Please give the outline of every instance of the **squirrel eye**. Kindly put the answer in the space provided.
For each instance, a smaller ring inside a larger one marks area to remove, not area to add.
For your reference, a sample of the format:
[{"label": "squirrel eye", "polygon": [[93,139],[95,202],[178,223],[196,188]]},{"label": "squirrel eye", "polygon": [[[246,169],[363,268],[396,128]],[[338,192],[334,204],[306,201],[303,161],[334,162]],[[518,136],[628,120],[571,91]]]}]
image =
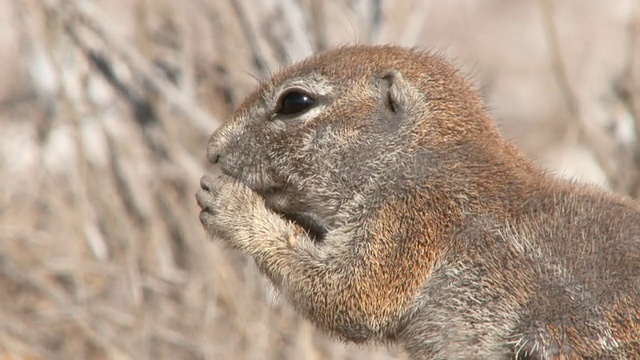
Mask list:
[{"label": "squirrel eye", "polygon": [[283,115],[293,115],[302,113],[306,111],[315,105],[315,100],[308,94],[299,90],[294,90],[286,92],[282,95],[278,101],[276,113]]}]

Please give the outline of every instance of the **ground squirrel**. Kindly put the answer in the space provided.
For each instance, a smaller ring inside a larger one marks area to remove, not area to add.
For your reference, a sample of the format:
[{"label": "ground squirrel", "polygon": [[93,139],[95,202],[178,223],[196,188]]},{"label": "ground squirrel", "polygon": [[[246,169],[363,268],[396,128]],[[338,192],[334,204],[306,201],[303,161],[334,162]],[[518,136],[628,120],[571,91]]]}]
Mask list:
[{"label": "ground squirrel", "polygon": [[197,200],[202,210],[199,218],[209,234],[250,256],[285,298],[314,325],[340,338],[358,343],[369,341],[400,344],[414,359],[440,358],[521,359],[640,358],[640,206],[629,199],[592,187],[554,178],[540,170],[500,136],[480,97],[457,71],[439,56],[393,46],[354,46],[335,49],[307,59],[280,72],[261,85],[209,139],[208,158],[221,167],[224,177],[203,176]]}]

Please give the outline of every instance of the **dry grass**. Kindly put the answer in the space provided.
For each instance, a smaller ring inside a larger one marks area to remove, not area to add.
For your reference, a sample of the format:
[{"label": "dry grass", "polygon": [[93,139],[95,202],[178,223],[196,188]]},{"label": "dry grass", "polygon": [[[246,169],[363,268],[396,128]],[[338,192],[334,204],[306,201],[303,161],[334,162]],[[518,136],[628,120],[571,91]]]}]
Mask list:
[{"label": "dry grass", "polygon": [[195,358],[220,359],[387,359],[404,357],[397,351],[362,349],[338,343],[316,332],[286,305],[271,305],[262,279],[249,261],[208,241],[199,225],[194,197],[199,177],[208,170],[205,158],[207,137],[257,82],[283,65],[334,44],[395,42],[440,50],[472,74],[507,135],[544,166],[636,196],[640,196],[640,127],[638,5],[632,0],[584,3],[580,0],[554,1],[448,1],[194,0],[180,2],[167,0],[19,0],[0,3],[0,80],[0,358],[118,359]]}]

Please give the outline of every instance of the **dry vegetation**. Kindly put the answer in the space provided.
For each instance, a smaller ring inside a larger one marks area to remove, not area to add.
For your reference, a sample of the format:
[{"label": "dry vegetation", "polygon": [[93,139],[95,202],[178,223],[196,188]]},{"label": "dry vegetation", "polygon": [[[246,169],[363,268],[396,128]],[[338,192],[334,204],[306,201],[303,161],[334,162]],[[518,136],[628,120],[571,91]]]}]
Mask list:
[{"label": "dry vegetation", "polygon": [[103,359],[388,359],[404,357],[396,350],[371,350],[340,344],[316,332],[286,305],[270,305],[268,292],[251,262],[208,241],[199,225],[194,196],[200,176],[208,170],[205,155],[207,137],[257,82],[283,65],[335,44],[392,42],[434,49],[454,59],[474,80],[507,135],[543,166],[635,196],[640,195],[640,113],[639,4],[632,0],[585,1],[577,0],[390,1],[341,0],[110,0],[18,0],[0,2],[0,310],[0,358]]}]

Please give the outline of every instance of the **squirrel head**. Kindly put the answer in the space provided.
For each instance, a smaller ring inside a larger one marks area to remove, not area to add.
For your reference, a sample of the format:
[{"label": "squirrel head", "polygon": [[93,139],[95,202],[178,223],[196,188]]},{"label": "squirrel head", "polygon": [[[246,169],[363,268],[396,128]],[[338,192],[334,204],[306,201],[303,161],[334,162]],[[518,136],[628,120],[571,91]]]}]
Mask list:
[{"label": "squirrel head", "polygon": [[208,156],[211,162],[219,164],[223,172],[245,183],[265,197],[268,207],[301,223],[304,227],[318,235],[340,225],[349,212],[359,207],[344,205],[370,196],[383,196],[385,191],[379,184],[391,184],[414,177],[423,177],[438,166],[449,150],[457,148],[468,140],[495,136],[496,131],[478,96],[456,70],[438,57],[422,52],[391,46],[354,46],[339,48],[314,56],[284,69],[265,82],[249,96],[229,120],[214,133],[209,141]]}]

